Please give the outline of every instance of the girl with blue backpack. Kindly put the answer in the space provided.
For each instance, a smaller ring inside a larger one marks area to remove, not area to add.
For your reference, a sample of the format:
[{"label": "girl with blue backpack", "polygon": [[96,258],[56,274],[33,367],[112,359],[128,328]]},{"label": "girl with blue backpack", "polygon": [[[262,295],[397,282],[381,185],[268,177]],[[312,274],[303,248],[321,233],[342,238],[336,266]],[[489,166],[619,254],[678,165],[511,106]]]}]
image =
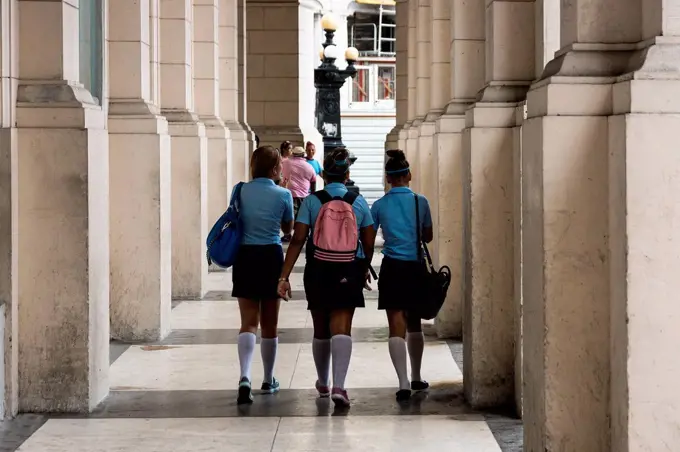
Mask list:
[{"label": "girl with blue backpack", "polygon": [[[418,303],[423,302],[422,284],[423,266],[421,242],[430,243],[433,238],[432,218],[428,201],[424,196],[414,193],[409,187],[411,176],[409,164],[402,150],[391,150],[386,152],[389,158],[385,166],[386,180],[392,187],[384,196],[373,204],[372,211],[376,229],[382,228],[384,243],[383,252],[384,256],[378,281],[379,297],[378,309],[386,311],[389,325],[389,352],[399,380],[399,389],[396,395],[397,401],[409,400],[412,390],[419,391],[425,390],[430,386],[421,376],[421,366],[424,347],[424,340]],[[411,379],[410,383],[407,373],[407,348],[411,363]]]},{"label": "girl with blue backpack", "polygon": [[264,393],[274,393],[279,391],[280,386],[273,374],[278,345],[277,328],[280,303],[277,287],[284,260],[280,230],[287,234],[291,232],[293,225],[293,200],[290,191],[277,185],[281,174],[281,154],[272,146],[264,146],[255,150],[250,160],[252,181],[236,186],[231,196],[241,196],[238,203],[242,237],[233,267],[233,287],[232,296],[238,299],[241,321],[241,326],[238,338],[238,352],[241,371],[237,404],[248,404],[253,402],[251,383],[251,365],[255,349],[258,323],[261,329],[261,353],[264,369],[264,378],[261,388]]},{"label": "girl with blue backpack", "polygon": [[[325,188],[305,198],[297,216],[293,237],[287,252],[278,287],[278,295],[285,299],[291,296],[291,287],[288,279],[304,245],[307,240],[304,280],[305,293],[314,324],[313,355],[318,377],[315,385],[320,397],[331,397],[335,404],[341,407],[349,407],[350,399],[344,386],[352,351],[351,325],[355,309],[365,307],[363,290],[370,277],[369,269],[373,253],[376,233],[368,204],[362,196],[348,191],[344,184],[348,180],[350,163],[348,151],[343,147],[335,150],[324,159],[323,172]],[[332,359],[332,389],[330,376]]]}]

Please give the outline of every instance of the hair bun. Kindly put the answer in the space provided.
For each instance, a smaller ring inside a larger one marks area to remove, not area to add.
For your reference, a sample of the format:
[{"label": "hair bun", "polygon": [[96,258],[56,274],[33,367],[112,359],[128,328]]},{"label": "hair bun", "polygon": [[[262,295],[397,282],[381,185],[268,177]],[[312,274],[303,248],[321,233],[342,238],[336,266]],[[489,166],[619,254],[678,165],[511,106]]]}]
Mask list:
[{"label": "hair bun", "polygon": [[337,160],[343,160],[347,158],[348,158],[349,154],[346,148],[336,148],[333,152],[333,157]]},{"label": "hair bun", "polygon": [[397,161],[405,161],[406,157],[403,151],[398,149],[394,149],[396,150],[388,150],[386,153],[388,157]]}]

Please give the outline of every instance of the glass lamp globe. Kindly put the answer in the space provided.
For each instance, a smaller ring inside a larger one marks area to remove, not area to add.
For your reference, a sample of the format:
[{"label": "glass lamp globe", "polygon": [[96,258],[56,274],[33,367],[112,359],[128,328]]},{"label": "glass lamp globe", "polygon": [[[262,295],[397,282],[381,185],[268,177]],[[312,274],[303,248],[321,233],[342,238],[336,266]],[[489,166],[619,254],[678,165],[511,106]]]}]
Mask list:
[{"label": "glass lamp globe", "polygon": [[359,54],[358,50],[354,47],[350,47],[346,49],[345,54],[345,59],[348,61],[357,61]]},{"label": "glass lamp globe", "polygon": [[333,59],[337,59],[339,55],[339,51],[336,45],[328,45],[324,50],[324,55],[326,58]]},{"label": "glass lamp globe", "polygon": [[322,18],[321,21],[322,29],[326,31],[333,31],[333,32],[337,30],[337,23],[333,15],[329,14],[325,14]]}]

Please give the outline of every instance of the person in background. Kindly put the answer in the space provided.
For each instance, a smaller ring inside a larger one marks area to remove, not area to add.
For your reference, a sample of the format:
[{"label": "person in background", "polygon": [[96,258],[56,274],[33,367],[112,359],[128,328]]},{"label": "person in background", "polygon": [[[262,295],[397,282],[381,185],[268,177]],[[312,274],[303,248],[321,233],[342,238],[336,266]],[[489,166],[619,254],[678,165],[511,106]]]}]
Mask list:
[{"label": "person in background", "polygon": [[293,146],[292,142],[288,141],[283,141],[279,149],[280,149],[281,156],[284,162],[286,160],[291,156],[292,152]]},{"label": "person in background", "polygon": [[312,167],[306,162],[305,151],[301,146],[295,146],[292,151],[291,157],[283,162],[282,169],[283,179],[287,182],[286,186],[291,192],[293,199],[294,211],[294,215],[297,219],[297,214],[300,207],[305,198],[312,192],[316,191],[316,175]]},{"label": "person in background", "polygon": [[[370,279],[369,266],[373,253],[376,233],[368,204],[361,195],[349,193],[344,183],[348,178],[350,165],[348,151],[342,147],[328,155],[324,161],[323,176],[326,184],[324,188],[304,200],[296,220],[293,239],[287,251],[283,269],[279,281],[278,294],[285,299],[290,296],[291,288],[289,277],[308,237],[304,275],[305,294],[312,317],[314,329],[312,351],[317,373],[316,389],[320,397],[330,397],[338,407],[349,407],[350,401],[345,386],[352,350],[351,326],[355,309],[365,307],[363,291],[364,285]],[[336,250],[338,243],[353,240],[359,243],[345,243],[345,251]],[[346,221],[350,212],[356,221],[352,224]],[[335,231],[339,224],[343,231]],[[332,363],[332,389],[331,384],[331,359]],[[313,233],[318,229],[318,237]]]},{"label": "person in background", "polygon": [[[411,391],[424,391],[430,386],[421,376],[421,366],[424,348],[424,338],[420,317],[417,312],[417,306],[421,295],[418,291],[419,278],[422,273],[421,246],[417,238],[417,226],[421,231],[421,240],[428,244],[433,238],[433,230],[431,214],[428,200],[420,194],[416,195],[409,187],[411,176],[409,164],[402,150],[387,150],[388,160],[385,165],[386,180],[392,187],[383,197],[375,202],[371,208],[376,230],[382,227],[384,242],[383,252],[384,256],[378,281],[379,297],[378,309],[386,311],[389,327],[389,338],[388,343],[389,353],[399,380],[399,389],[395,397],[400,401],[408,400],[411,396]],[[407,348],[411,363],[411,379],[410,383],[407,373]],[[418,203],[419,218],[416,218],[416,198]]]},{"label": "person in background", "polygon": [[[282,160],[282,164],[289,159],[292,153],[293,143],[287,140],[281,143],[279,150]],[[278,183],[278,185],[284,188],[288,188],[289,180],[282,175]],[[290,242],[291,235],[289,230],[287,234],[284,230],[284,234],[282,238],[283,242]]]},{"label": "person in background", "polygon": [[275,184],[281,173],[281,158],[279,152],[271,146],[264,146],[255,150],[251,158],[251,181],[243,185],[241,192],[241,213],[243,238],[233,269],[233,297],[238,299],[241,322],[240,332],[238,336],[238,353],[240,365],[240,377],[237,404],[249,404],[253,401],[251,385],[251,365],[255,349],[258,324],[261,329],[261,353],[264,369],[264,378],[261,388],[264,393],[274,393],[279,391],[280,386],[273,374],[278,345],[277,329],[280,301],[277,290],[278,280],[282,270],[284,258],[279,230],[290,233],[293,226],[293,200],[289,191]]},{"label": "person in background", "polygon": [[317,176],[321,175],[321,171],[322,171],[320,163],[314,159],[316,152],[315,144],[310,141],[307,141],[305,150],[306,154],[306,159],[308,163],[312,166]]}]

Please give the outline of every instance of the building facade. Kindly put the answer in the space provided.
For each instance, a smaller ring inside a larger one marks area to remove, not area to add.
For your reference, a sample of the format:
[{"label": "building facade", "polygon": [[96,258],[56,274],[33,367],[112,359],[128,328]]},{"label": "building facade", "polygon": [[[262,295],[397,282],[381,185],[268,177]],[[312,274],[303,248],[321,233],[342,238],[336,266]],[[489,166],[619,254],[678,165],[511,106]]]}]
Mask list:
[{"label": "building facade", "polygon": [[[524,419],[525,451],[654,451],[678,449],[680,420],[678,303],[680,255],[676,134],[680,127],[680,28],[675,19],[680,0],[488,1],[410,0],[395,3],[396,121],[384,145],[406,150],[414,173],[414,188],[429,197],[435,220],[435,259],[451,267],[453,278],[449,298],[435,325],[439,336],[464,338],[465,397],[473,407],[488,408],[515,402]],[[203,244],[208,228],[225,207],[230,187],[248,177],[248,161],[256,133],[262,144],[311,140],[321,149],[321,137],[314,127],[313,69],[318,62],[319,14],[354,10],[347,1],[227,0],[5,0],[0,3],[0,288],[3,411],[6,417],[21,412],[88,412],[108,394],[109,340],[152,341],[168,335],[171,299],[201,298],[208,273]],[[347,122],[368,87],[359,79],[346,87]],[[365,71],[390,72],[379,42],[379,55],[364,55]]]}]

